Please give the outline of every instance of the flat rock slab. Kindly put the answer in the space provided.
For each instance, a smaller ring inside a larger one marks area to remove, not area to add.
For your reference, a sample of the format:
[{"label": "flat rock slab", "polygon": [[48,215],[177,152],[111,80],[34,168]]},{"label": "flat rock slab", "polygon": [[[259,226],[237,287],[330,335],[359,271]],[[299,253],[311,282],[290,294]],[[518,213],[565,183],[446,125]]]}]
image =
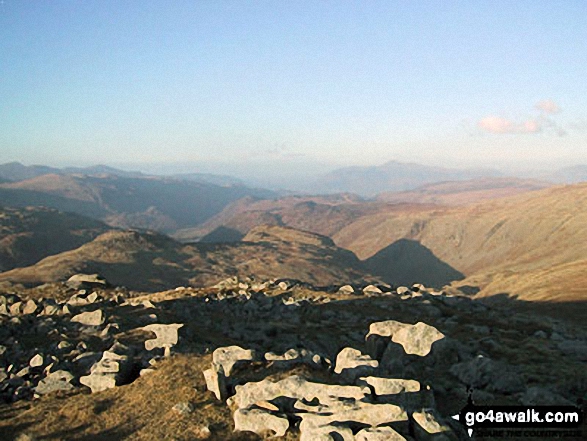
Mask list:
[{"label": "flat rock slab", "polygon": [[237,409],[234,415],[235,431],[248,431],[263,435],[269,431],[273,432],[275,436],[284,436],[289,427],[289,420],[284,416],[274,415],[267,411],[262,409]]},{"label": "flat rock slab", "polygon": [[370,389],[366,387],[336,385],[332,385],[313,382],[308,381],[302,377],[294,375],[280,381],[274,382],[267,379],[257,382],[251,382],[244,385],[236,386],[236,394],[230,399],[236,404],[238,408],[248,408],[253,404],[260,401],[270,401],[279,397],[285,397],[300,400],[304,399],[309,402],[315,399],[322,403],[326,403],[330,402],[334,399],[342,398],[358,400],[370,395]]}]

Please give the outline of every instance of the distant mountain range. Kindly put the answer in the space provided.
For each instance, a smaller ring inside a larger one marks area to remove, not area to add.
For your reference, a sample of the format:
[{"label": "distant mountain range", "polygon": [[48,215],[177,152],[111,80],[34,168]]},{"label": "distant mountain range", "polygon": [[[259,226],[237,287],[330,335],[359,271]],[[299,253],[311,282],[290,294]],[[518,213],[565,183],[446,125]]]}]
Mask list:
[{"label": "distant mountain range", "polygon": [[[0,167],[6,178],[13,181],[0,184],[0,206],[22,207],[31,206],[45,206],[67,212],[72,212],[102,220],[112,226],[152,229],[167,232],[200,224],[223,209],[227,204],[247,196],[262,198],[272,198],[278,195],[270,190],[253,189],[240,185],[219,185],[196,181],[193,176],[179,179],[122,172],[102,166],[85,169],[69,169],[47,174],[50,168],[34,166],[27,167],[12,163]],[[38,176],[21,180],[15,179],[34,175]],[[79,174],[83,171],[88,174]]]},{"label": "distant mountain range", "polygon": [[329,193],[346,192],[355,193],[363,196],[372,197],[382,192],[410,190],[426,184],[448,181],[467,180],[481,178],[502,177],[503,173],[490,169],[457,169],[427,166],[414,163],[404,163],[392,161],[378,166],[350,167],[335,170],[318,179],[312,184],[312,188],[319,193],[325,192]]}]

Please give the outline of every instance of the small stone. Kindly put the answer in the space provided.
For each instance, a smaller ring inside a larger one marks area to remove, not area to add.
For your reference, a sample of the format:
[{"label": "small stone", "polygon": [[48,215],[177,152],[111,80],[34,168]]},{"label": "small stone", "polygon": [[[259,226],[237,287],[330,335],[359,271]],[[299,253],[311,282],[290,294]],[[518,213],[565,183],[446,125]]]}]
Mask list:
[{"label": "small stone", "polygon": [[9,308],[10,314],[14,316],[19,315],[21,315],[23,307],[23,303],[21,302],[16,302],[9,306]]},{"label": "small stone", "polygon": [[44,362],[43,356],[40,354],[36,354],[29,362],[29,366],[33,368],[42,366]]},{"label": "small stone", "polygon": [[23,314],[34,314],[37,310],[38,307],[35,301],[31,299],[32,300],[29,300],[25,303],[23,308],[22,311]]}]

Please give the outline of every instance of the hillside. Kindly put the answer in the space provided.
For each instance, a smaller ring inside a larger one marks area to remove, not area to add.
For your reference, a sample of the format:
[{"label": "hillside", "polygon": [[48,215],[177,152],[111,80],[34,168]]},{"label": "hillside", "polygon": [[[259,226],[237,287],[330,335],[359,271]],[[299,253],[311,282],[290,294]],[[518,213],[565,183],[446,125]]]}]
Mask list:
[{"label": "hillside", "polygon": [[66,211],[71,211],[103,220],[112,226],[124,228],[134,227],[170,231],[200,224],[219,212],[228,204],[243,197],[250,195],[261,198],[274,197],[271,191],[250,189],[242,186],[220,186],[198,182],[156,177],[126,177],[111,175],[88,176],[82,175],[45,174],[31,179],[10,183],[0,184],[0,204],[11,206],[44,205]]},{"label": "hillside", "polygon": [[[584,259],[587,240],[587,183],[556,187],[462,207],[432,209],[420,212],[382,213],[364,217],[336,233],[333,238],[337,245],[354,251],[360,259],[372,258],[400,240],[409,239],[428,249],[435,257],[466,277],[460,284],[478,286],[481,290],[480,296],[505,292],[518,295],[523,298],[587,299],[587,290],[581,286],[582,277],[577,278]],[[537,292],[531,288],[544,279],[560,284],[545,285]],[[496,283],[505,278],[509,279],[507,283]],[[427,268],[422,267],[422,275]]]},{"label": "hillside", "polygon": [[483,178],[471,180],[443,182],[426,185],[409,191],[399,192],[385,192],[377,196],[377,200],[392,203],[421,203],[441,205],[466,205],[484,200],[501,198],[549,187],[551,183],[535,180],[512,178]]},{"label": "hillside", "polygon": [[20,209],[0,207],[0,271],[6,271],[13,268],[30,265],[47,256],[76,248],[92,240],[109,229],[106,225],[98,221],[73,214],[62,213],[52,209],[33,207]]},{"label": "hillside", "polygon": [[260,227],[248,233],[243,242],[227,245],[203,244],[183,245],[165,236],[155,233],[140,233],[136,231],[110,231],[74,250],[67,251],[44,259],[32,266],[12,270],[0,274],[0,280],[29,284],[62,281],[77,273],[99,273],[114,285],[122,285],[135,290],[152,291],[167,289],[181,285],[201,286],[215,283],[233,275],[267,278],[290,278],[321,285],[327,285],[345,281],[356,281],[367,277],[363,267],[352,252],[338,248],[330,239],[313,234],[280,227]]},{"label": "hillside", "polygon": [[286,226],[327,236],[331,236],[341,229],[365,215],[375,213],[381,210],[385,203],[366,201],[355,195],[345,194],[318,196],[290,196],[277,199],[261,200],[250,198],[244,198],[229,205],[221,212],[197,228],[180,230],[172,235],[177,239],[183,241],[221,242],[238,240],[248,232],[252,227],[263,225],[271,225]]}]

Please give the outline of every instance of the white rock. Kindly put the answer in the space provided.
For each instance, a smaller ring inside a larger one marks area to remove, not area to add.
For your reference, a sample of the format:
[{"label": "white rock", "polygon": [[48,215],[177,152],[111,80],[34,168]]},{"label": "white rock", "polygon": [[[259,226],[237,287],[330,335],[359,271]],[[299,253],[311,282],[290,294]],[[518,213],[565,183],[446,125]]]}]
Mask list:
[{"label": "white rock", "polygon": [[29,366],[33,368],[42,366],[44,362],[43,356],[40,354],[36,354],[29,362]]},{"label": "white rock", "polygon": [[75,315],[70,321],[80,323],[87,326],[99,326],[103,324],[105,320],[102,310],[98,309],[90,312],[85,312]]},{"label": "white rock", "polygon": [[154,332],[157,338],[145,341],[145,349],[149,351],[158,348],[169,348],[177,344],[178,340],[178,330],[185,325],[182,324],[152,324],[139,329],[149,332]]},{"label": "white rock", "polygon": [[289,427],[289,422],[286,417],[274,415],[262,409],[237,409],[234,414],[235,431],[250,431],[261,435],[271,431],[278,437],[284,436]]},{"label": "white rock", "polygon": [[368,355],[364,355],[359,350],[348,347],[341,350],[337,356],[334,372],[337,374],[341,374],[345,376],[349,379],[353,379],[361,375],[363,375],[370,370],[377,368],[379,364],[378,360],[374,360]]},{"label": "white rock", "polygon": [[44,395],[55,391],[62,390],[69,390],[73,389],[73,385],[71,383],[74,377],[71,373],[63,370],[59,370],[49,374],[46,378],[42,379],[36,387],[35,392],[40,395]]},{"label": "white rock", "polygon": [[368,285],[367,287],[363,288],[363,293],[366,294],[375,294],[382,293],[382,291],[377,287],[373,285]]},{"label": "white rock", "polygon": [[216,349],[213,353],[213,364],[220,366],[222,366],[222,370],[227,377],[230,376],[235,365],[240,362],[255,360],[255,354],[253,350],[247,350],[237,346],[229,346],[227,347],[221,347]]},{"label": "white rock", "polygon": [[286,397],[299,400],[311,401],[316,398],[322,403],[328,402],[334,399],[343,398],[358,400],[370,395],[370,389],[366,387],[333,385],[311,382],[299,376],[292,376],[276,382],[267,379],[257,382],[250,382],[244,385],[236,386],[236,394],[230,399],[235,403],[238,408],[246,408],[259,401],[270,401],[279,397]]},{"label": "white rock", "polygon": [[443,334],[435,328],[422,322],[418,322],[416,325],[403,327],[392,334],[391,340],[396,343],[401,344],[407,354],[413,354],[421,356],[425,356],[428,355],[434,342],[438,341],[444,338],[444,334]]}]

